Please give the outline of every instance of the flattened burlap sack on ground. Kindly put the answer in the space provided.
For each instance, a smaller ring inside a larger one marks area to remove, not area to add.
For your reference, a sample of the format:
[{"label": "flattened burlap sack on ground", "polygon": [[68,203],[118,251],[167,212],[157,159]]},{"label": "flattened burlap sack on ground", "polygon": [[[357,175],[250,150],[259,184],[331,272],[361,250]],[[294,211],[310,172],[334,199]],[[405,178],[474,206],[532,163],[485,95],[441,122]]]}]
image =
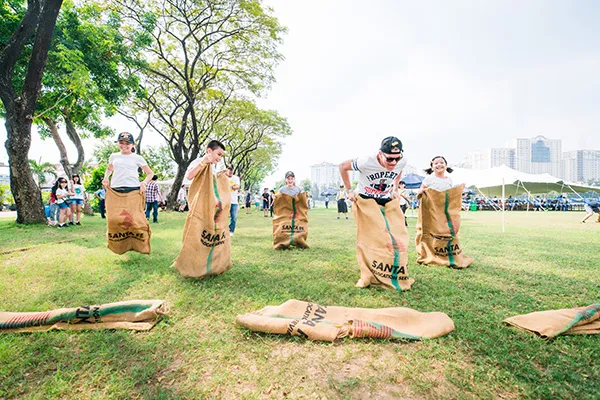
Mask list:
[{"label": "flattened burlap sack on ground", "polygon": [[0,312],[0,333],[48,331],[53,329],[62,330],[90,330],[111,329],[150,330],[166,312],[166,305],[164,300],[132,300],[121,302],[74,308],[64,308],[43,312]]},{"label": "flattened burlap sack on ground", "polygon": [[377,204],[374,200],[357,197],[352,208],[357,227],[356,252],[361,276],[356,287],[366,287],[372,284],[382,284],[384,287],[401,291],[410,289],[415,280],[408,276],[408,232],[404,221],[404,217],[397,198],[389,202],[384,207]]},{"label": "flattened burlap sack on ground", "polygon": [[107,236],[108,248],[116,254],[122,254],[128,251],[134,251],[145,254],[150,254],[150,241],[151,233],[149,224],[145,216],[145,196],[138,190],[127,193],[119,193],[108,187],[106,190],[106,196],[105,201],[106,207],[107,229]]},{"label": "flattened burlap sack on ground", "polygon": [[295,300],[289,300],[279,306],[269,306],[257,311],[237,316],[236,323],[254,331],[267,333],[299,335],[312,340],[332,341],[348,336],[352,338],[368,337],[373,338],[396,338],[416,340],[439,337],[454,331],[454,323],[446,314],[439,312],[424,313],[407,308],[387,308],[379,309],[351,308],[332,306],[323,306],[313,303]]},{"label": "flattened burlap sack on ground", "polygon": [[544,339],[552,338],[562,334],[600,334],[600,303],[584,307],[536,312],[528,314],[511,317],[504,320],[505,323],[512,325],[538,335]]},{"label": "flattened burlap sack on ground", "polygon": [[421,264],[433,264],[461,269],[469,266],[474,260],[464,255],[458,236],[460,227],[460,213],[462,202],[462,192],[465,185],[461,185],[442,192],[429,188],[419,195],[420,203],[418,214],[416,240],[416,250],[418,254],[417,262]]},{"label": "flattened burlap sack on ground", "polygon": [[308,235],[308,217],[307,192],[303,192],[294,197],[286,194],[280,193],[275,196],[273,207],[274,212],[273,223],[273,238],[275,250],[286,249],[293,245],[302,248],[310,248],[306,242]]},{"label": "flattened burlap sack on ground", "polygon": [[211,275],[218,275],[232,268],[230,238],[228,223],[231,201],[229,179],[222,171],[215,179],[211,165],[205,165],[199,172],[190,186],[188,195],[189,209],[183,232],[183,246],[173,265],[182,276],[196,278]]}]

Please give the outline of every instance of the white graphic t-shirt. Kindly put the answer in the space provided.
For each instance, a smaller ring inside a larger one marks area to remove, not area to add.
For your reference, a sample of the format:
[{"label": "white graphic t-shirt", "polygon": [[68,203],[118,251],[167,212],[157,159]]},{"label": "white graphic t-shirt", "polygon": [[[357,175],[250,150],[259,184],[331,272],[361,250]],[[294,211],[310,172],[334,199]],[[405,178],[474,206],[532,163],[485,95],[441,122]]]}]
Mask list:
[{"label": "white graphic t-shirt", "polygon": [[138,173],[138,168],[142,167],[147,165],[146,161],[139,155],[134,153],[126,155],[119,153],[113,153],[109,159],[109,164],[113,164],[114,170],[110,183],[110,188],[129,187],[140,187],[140,183]]},{"label": "white graphic t-shirt", "polygon": [[383,167],[378,161],[376,156],[370,156],[360,157],[352,161],[352,169],[360,172],[357,190],[357,193],[372,198],[380,199],[381,198],[390,198],[392,193],[394,180],[400,174],[407,163],[406,158],[402,158],[396,165],[394,169],[390,171]]},{"label": "white graphic t-shirt", "polygon": [[[238,204],[239,202],[239,190],[235,190],[231,189],[231,204]],[[237,175],[233,175],[229,178],[229,182],[230,188],[234,186],[239,186],[240,184],[240,179]]]},{"label": "white graphic t-shirt", "polygon": [[428,188],[431,188],[437,191],[445,191],[451,189],[453,186],[452,180],[450,177],[446,177],[443,179],[438,177],[432,174],[426,176],[423,182]]},{"label": "white graphic t-shirt", "polygon": [[79,184],[74,184],[72,190],[74,193],[73,197],[72,195],[71,198],[72,199],[79,199],[83,200],[84,198],[85,187],[83,185]]}]

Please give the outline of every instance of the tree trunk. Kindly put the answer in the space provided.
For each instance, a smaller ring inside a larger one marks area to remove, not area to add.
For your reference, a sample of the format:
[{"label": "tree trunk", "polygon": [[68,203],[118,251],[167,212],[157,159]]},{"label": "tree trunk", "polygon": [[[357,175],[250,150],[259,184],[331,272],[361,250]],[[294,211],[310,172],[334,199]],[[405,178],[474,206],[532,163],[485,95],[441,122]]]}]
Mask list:
[{"label": "tree trunk", "polygon": [[17,223],[22,224],[45,223],[46,219],[40,190],[34,179],[29,164],[28,155],[31,143],[31,120],[24,118],[20,118],[14,115],[10,117],[7,115],[6,125],[7,137],[5,145],[9,158],[10,180],[10,187],[14,198],[17,211]]},{"label": "tree trunk", "polygon": [[64,119],[66,124],[66,131],[69,138],[73,142],[76,147],[78,155],[77,160],[71,168],[73,174],[79,174],[82,166],[83,166],[85,156],[84,151],[80,137],[75,127],[70,119],[67,115],[64,115]]},{"label": "tree trunk", "polygon": [[167,196],[167,209],[172,210],[177,204],[177,197],[182,185],[184,179],[185,173],[189,164],[187,165],[178,165],[177,172],[173,184],[169,193]]},{"label": "tree trunk", "polygon": [[70,181],[72,174],[72,172],[70,164],[68,160],[67,151],[65,146],[60,136],[58,131],[58,127],[55,120],[45,117],[44,116],[43,120],[49,128],[51,135],[59,151],[60,155],[60,163],[63,167],[65,173]]}]

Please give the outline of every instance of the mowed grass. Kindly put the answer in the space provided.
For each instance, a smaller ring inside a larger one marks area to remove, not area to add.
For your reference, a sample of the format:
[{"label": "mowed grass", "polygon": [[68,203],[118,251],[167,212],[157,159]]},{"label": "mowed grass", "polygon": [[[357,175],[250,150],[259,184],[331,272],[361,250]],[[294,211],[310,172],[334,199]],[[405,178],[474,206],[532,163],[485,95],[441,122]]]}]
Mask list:
[{"label": "mowed grass", "polygon": [[[136,299],[166,299],[170,305],[170,316],[149,332],[109,331],[0,334],[0,398],[160,399],[369,398],[598,398],[600,391],[600,336],[563,336],[547,342],[502,323],[505,317],[541,310],[584,306],[600,301],[600,223],[579,224],[584,213],[566,212],[531,213],[515,212],[506,214],[506,233],[501,232],[501,215],[494,212],[476,212],[463,215],[460,237],[464,252],[476,260],[468,270],[418,266],[413,244],[416,219],[409,219],[410,245],[409,274],[417,280],[411,291],[400,293],[375,288],[355,289],[359,271],[355,256],[355,221],[337,220],[335,210],[321,208],[310,211],[309,250],[272,251],[271,220],[257,211],[247,216],[242,209],[232,246],[233,269],[222,275],[202,280],[184,279],[170,267],[180,249],[185,214],[161,213],[159,224],[152,224],[152,255],[115,255],[106,248],[104,220],[97,217],[84,218],[83,226],[60,231],[50,227],[18,227],[10,221],[0,220],[0,311],[35,311]],[[308,341],[298,337],[257,334],[235,325],[235,316],[290,299],[300,299],[322,304],[355,307],[408,307],[422,311],[443,311],[455,321],[456,330],[445,337],[421,342],[346,339],[334,344]]]}]

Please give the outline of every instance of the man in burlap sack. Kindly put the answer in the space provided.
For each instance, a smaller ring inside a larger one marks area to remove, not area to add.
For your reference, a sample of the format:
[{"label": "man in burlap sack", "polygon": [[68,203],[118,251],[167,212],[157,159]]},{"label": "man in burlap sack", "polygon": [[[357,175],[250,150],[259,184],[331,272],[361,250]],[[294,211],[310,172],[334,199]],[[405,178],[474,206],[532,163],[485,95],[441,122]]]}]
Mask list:
[{"label": "man in burlap sack", "polygon": [[273,208],[274,212],[273,223],[273,233],[274,249],[279,250],[286,249],[293,245],[302,248],[308,248],[309,246],[306,242],[308,235],[308,207],[307,194],[295,185],[295,175],[291,170],[285,173],[285,179],[286,185],[280,188],[273,201]]},{"label": "man in burlap sack", "polygon": [[[154,175],[144,159],[135,152],[133,135],[127,132],[123,132],[118,135],[117,141],[121,152],[111,154],[102,184],[106,189],[105,207],[106,205],[108,248],[116,254],[122,254],[131,250],[146,254],[150,254],[150,241],[151,231],[145,216],[145,208],[146,204],[145,193],[147,184]],[[147,175],[144,181],[140,182],[138,171],[139,167]]]},{"label": "man in burlap sack", "polygon": [[[357,225],[357,238],[356,249],[361,276],[355,286],[362,288],[375,284],[380,284],[384,287],[400,291],[409,289],[414,282],[408,275],[408,235],[403,214],[399,204],[398,184],[403,170],[407,163],[403,156],[402,142],[397,137],[387,137],[382,142],[378,154],[345,161],[340,166],[341,177],[348,192],[348,197],[353,203],[352,209]],[[355,193],[351,191],[351,183],[349,174],[350,170],[359,171],[359,182]]]},{"label": "man in burlap sack", "polygon": [[225,147],[221,142],[214,140],[208,144],[206,153],[203,157],[193,161],[186,172],[186,177],[192,181],[188,192],[189,211],[186,220],[183,233],[183,246],[173,266],[179,271],[182,276],[197,278],[209,275],[219,275],[232,267],[229,229],[228,222],[231,198],[231,188],[228,177],[224,170],[215,175],[215,165],[219,163],[225,152]]}]

